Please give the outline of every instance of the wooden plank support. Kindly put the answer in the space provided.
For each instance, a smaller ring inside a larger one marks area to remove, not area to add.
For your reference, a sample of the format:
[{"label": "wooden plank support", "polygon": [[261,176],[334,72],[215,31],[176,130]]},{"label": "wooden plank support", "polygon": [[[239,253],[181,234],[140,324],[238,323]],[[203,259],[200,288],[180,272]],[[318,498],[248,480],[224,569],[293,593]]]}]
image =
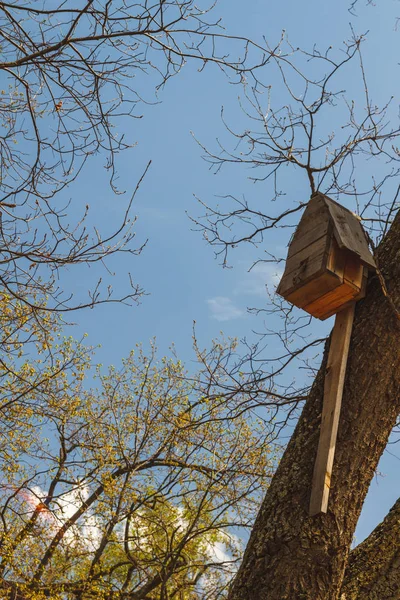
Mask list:
[{"label": "wooden plank support", "polygon": [[331,478],[342,398],[351,334],[354,316],[355,301],[337,314],[333,330],[327,364],[324,388],[323,406],[319,441],[313,476],[309,512],[310,516],[327,512]]}]

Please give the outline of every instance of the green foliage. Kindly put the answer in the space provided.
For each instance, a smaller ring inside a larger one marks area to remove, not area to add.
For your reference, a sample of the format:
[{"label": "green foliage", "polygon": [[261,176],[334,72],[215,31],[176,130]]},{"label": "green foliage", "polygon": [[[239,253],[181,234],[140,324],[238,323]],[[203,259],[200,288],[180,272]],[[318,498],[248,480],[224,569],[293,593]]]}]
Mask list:
[{"label": "green foliage", "polygon": [[207,357],[197,350],[199,373],[191,375],[174,355],[158,360],[154,345],[146,355],[139,345],[118,367],[94,366],[92,350],[62,335],[62,321],[52,314],[43,330],[35,319],[27,318],[25,307],[2,295],[3,342],[11,347],[7,360],[1,363],[2,407],[0,459],[1,479],[1,589],[18,589],[24,599],[37,600],[46,597],[74,600],[122,598],[177,598],[187,600],[222,597],[242,550],[237,530],[250,526],[273,461],[267,442],[268,429],[263,420],[243,412],[243,394],[222,394],[227,358],[234,350],[235,342],[215,343]]}]

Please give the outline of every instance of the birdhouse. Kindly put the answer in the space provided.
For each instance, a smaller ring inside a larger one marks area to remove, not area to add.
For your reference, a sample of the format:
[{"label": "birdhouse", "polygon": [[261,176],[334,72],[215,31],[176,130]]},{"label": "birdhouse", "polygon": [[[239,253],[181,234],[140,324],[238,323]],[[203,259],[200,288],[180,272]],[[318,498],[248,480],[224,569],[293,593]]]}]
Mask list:
[{"label": "birdhouse", "polygon": [[352,212],[321,193],[317,193],[310,200],[290,243],[284,273],[277,289],[277,293],[296,306],[304,310],[313,316],[323,320],[338,312],[352,302],[364,297],[368,270],[377,268],[368,246],[367,239],[359,218]]}]

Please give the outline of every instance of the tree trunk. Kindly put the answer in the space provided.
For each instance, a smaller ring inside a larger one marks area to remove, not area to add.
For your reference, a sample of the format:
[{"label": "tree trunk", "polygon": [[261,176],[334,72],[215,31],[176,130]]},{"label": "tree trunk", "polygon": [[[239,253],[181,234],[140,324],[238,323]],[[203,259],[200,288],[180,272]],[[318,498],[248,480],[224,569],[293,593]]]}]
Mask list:
[{"label": "tree trunk", "polygon": [[350,554],[341,593],[340,600],[400,600],[400,547],[399,543],[400,529],[400,500],[398,500],[382,523],[371,533],[369,537],[354,550]]},{"label": "tree trunk", "polygon": [[[383,295],[381,285],[376,276],[371,276],[366,298],[357,304],[349,356],[327,514],[309,517],[308,512],[313,467],[318,443],[327,348],[319,371],[292,438],[289,443],[259,512],[239,571],[231,589],[229,600],[338,600],[352,538],[369,485],[396,419],[400,406],[400,366],[399,321],[391,304]],[[400,215],[397,216],[389,232],[380,245],[377,256],[393,302],[400,307]]]}]

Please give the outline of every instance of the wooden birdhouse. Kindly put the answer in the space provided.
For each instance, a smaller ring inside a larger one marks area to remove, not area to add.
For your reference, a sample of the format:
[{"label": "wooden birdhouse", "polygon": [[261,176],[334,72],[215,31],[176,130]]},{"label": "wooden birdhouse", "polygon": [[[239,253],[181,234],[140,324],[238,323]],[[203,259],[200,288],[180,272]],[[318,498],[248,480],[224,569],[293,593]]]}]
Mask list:
[{"label": "wooden birdhouse", "polygon": [[312,480],[309,509],[309,516],[327,512],[339,419],[356,301],[365,295],[368,269],[376,269],[376,264],[368,246],[366,235],[358,217],[350,211],[321,193],[316,193],[310,200],[289,245],[285,271],[276,292],[291,303],[322,320],[336,314],[335,324],[331,336],[325,374],[324,392],[319,439]]},{"label": "wooden birdhouse", "polygon": [[364,297],[368,270],[377,268],[374,259],[369,249],[366,237],[359,218],[352,212],[321,193],[317,193],[310,200],[289,245],[288,254],[284,273],[277,290],[277,293],[296,306],[304,310],[313,316],[323,320],[338,312],[353,302]]}]

